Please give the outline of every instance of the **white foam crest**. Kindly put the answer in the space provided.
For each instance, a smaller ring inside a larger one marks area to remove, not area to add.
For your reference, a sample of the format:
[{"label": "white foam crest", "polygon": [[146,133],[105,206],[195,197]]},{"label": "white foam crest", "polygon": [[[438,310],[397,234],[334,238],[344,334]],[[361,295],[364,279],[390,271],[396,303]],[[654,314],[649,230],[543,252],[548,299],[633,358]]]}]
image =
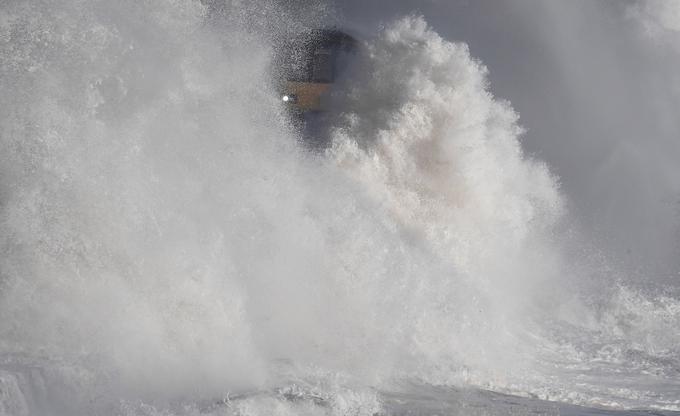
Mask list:
[{"label": "white foam crest", "polygon": [[256,192],[256,187],[271,187],[274,176],[286,163],[254,164],[252,159],[271,152],[294,154],[293,140],[282,140],[275,102],[266,88],[268,51],[251,37],[225,52],[203,26],[204,8],[197,2],[158,3],[152,2],[118,2],[11,3],[4,6],[3,33],[10,37],[2,52],[2,87],[12,105],[2,105],[2,169],[2,294],[0,331],[4,353],[26,355],[28,364],[55,357],[87,370],[98,383],[114,380],[111,394],[213,395],[225,388],[260,381],[262,370],[245,315],[246,288],[236,277],[249,267],[247,259],[239,258],[234,242],[253,238],[259,224],[253,209],[238,204],[233,196],[253,201],[271,191]]},{"label": "white foam crest", "polygon": [[[501,328],[510,328],[513,312],[531,303],[537,287],[550,280],[559,268],[559,257],[550,242],[550,234],[562,216],[563,206],[556,182],[544,164],[523,155],[519,141],[522,131],[517,122],[517,116],[508,103],[493,98],[487,87],[486,68],[471,58],[466,45],[445,41],[432,31],[421,18],[411,17],[400,20],[386,29],[377,41],[367,45],[363,63],[347,97],[339,98],[337,104],[348,112],[335,130],[331,156],[366,188],[367,194],[383,205],[408,236],[444,260],[448,269],[431,278],[425,275],[415,277],[429,293],[418,307],[421,321],[411,329],[416,335],[428,338],[422,348],[438,351],[432,361],[442,363],[451,351],[456,351],[469,360],[483,349],[479,362],[492,361],[488,350],[478,344]],[[484,335],[464,340],[485,326]]]}]

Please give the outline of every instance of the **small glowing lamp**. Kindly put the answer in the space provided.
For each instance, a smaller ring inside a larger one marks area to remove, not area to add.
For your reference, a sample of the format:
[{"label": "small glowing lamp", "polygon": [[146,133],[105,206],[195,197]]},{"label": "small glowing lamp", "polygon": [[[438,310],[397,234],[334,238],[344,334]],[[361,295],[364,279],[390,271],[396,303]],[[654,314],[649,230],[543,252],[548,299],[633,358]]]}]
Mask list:
[{"label": "small glowing lamp", "polygon": [[297,101],[297,97],[295,95],[289,94],[284,94],[282,97],[282,101],[286,103],[294,103]]}]

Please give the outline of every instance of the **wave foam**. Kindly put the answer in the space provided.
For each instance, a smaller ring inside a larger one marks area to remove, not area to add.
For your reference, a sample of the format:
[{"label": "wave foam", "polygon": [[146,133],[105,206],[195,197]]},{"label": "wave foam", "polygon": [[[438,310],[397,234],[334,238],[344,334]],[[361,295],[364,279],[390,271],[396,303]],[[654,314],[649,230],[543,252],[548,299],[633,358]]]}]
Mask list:
[{"label": "wave foam", "polygon": [[565,213],[557,182],[544,164],[522,154],[516,112],[489,92],[486,69],[471,57],[465,45],[444,41],[418,17],[399,19],[366,45],[357,71],[334,100],[343,114],[333,125],[332,146],[323,156],[303,150],[270,86],[270,27],[251,27],[259,5],[230,16],[223,27],[207,18],[208,8],[195,1],[4,2],[0,22],[0,85],[4,91],[0,113],[0,357],[1,407],[6,412],[17,412],[165,414],[159,408],[192,414],[206,401],[240,391],[264,391],[320,378],[321,389],[305,388],[300,407],[270,395],[240,413],[318,411],[310,397],[321,394],[336,414],[376,411],[380,404],[367,385],[384,386],[402,378],[437,384],[467,383],[501,389],[537,390],[550,383],[537,356],[552,340],[542,340],[535,326],[557,313],[571,282],[557,236]]}]

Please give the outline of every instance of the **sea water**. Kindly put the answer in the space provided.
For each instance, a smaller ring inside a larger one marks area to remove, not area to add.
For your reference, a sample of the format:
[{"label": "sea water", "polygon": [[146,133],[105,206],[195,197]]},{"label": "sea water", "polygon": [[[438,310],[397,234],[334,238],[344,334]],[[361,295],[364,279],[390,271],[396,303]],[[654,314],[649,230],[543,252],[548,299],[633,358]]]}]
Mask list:
[{"label": "sea water", "polygon": [[193,0],[7,1],[0,11],[0,415],[152,415],[599,414],[596,409],[680,411],[680,293],[671,286],[632,286],[620,278],[624,273],[583,236],[548,165],[524,153],[519,139],[524,132],[510,103],[494,97],[485,66],[472,56],[466,45],[442,39],[420,16],[398,18],[361,43],[353,68],[338,81],[322,149],[310,150],[273,89],[275,40],[286,34],[288,17],[276,2],[230,3],[218,10]]}]

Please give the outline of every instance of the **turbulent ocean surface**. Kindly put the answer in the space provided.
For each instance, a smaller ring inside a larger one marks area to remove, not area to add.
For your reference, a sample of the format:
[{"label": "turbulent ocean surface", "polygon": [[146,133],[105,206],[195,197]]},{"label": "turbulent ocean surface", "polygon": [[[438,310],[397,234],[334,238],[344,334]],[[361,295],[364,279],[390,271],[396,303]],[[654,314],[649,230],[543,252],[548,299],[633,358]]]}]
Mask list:
[{"label": "turbulent ocean surface", "polygon": [[[280,38],[328,22],[328,9],[309,3],[303,16],[276,2],[200,2],[193,0],[2,0],[0,10],[0,415],[253,415],[670,415],[680,411],[680,293],[676,279],[636,279],[582,228],[549,165],[524,151],[520,141],[524,131],[510,102],[494,97],[487,69],[465,43],[446,40],[416,14],[392,19],[363,37],[353,65],[331,97],[334,111],[322,133],[329,146],[318,150],[290,119],[273,86],[276,70],[272,63]],[[630,8],[652,19],[654,2],[646,9]]]}]

